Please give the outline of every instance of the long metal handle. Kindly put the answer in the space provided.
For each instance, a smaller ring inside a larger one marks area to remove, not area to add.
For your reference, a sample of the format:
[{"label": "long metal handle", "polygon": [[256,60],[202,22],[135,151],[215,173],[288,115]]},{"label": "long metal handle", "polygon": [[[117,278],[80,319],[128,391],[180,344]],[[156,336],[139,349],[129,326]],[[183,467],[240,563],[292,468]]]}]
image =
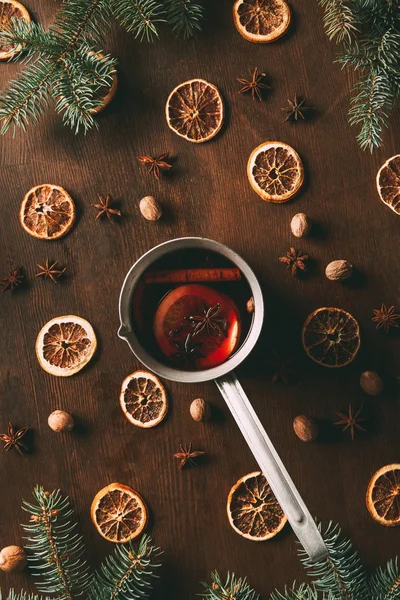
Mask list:
[{"label": "long metal handle", "polygon": [[320,533],[313,519],[285,467],[262,425],[235,374],[231,373],[215,381],[259,466],[269,482],[270,486],[288,519],[294,532],[313,562],[319,561],[327,556],[327,549]]}]

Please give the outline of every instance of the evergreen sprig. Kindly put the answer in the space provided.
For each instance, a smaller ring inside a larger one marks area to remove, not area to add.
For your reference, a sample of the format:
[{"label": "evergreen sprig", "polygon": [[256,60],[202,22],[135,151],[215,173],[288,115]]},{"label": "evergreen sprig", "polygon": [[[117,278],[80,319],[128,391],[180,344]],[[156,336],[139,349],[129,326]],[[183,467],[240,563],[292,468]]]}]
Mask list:
[{"label": "evergreen sprig", "polygon": [[151,41],[159,37],[159,25],[166,21],[177,34],[189,37],[199,28],[203,13],[203,6],[193,0],[65,0],[56,15],[54,21],[47,30],[37,23],[12,19],[10,23],[0,24],[0,45],[10,45],[23,50],[14,54],[13,60],[23,57],[28,64],[0,95],[0,133],[5,134],[11,127],[14,131],[19,127],[25,130],[29,124],[36,123],[46,110],[50,102],[54,102],[65,123],[77,133],[98,126],[93,114],[101,102],[101,92],[109,88],[115,74],[116,60],[101,51],[114,17],[137,39]]},{"label": "evergreen sprig", "polygon": [[[12,589],[11,589],[8,594],[7,599],[4,599],[5,600],[48,600],[33,594],[29,594],[25,592],[21,592],[17,593]],[[3,600],[3,597],[0,589],[0,600]]]},{"label": "evergreen sprig", "polygon": [[400,6],[398,0],[317,0],[324,9],[324,23],[327,36],[342,45],[338,60],[344,66],[352,67],[358,75],[358,80],[353,89],[349,119],[351,125],[361,126],[357,138],[362,149],[369,149],[371,152],[382,144],[382,133],[384,128],[388,126],[390,113],[400,93]]},{"label": "evergreen sprig", "polygon": [[[280,592],[275,590],[270,596],[270,600],[400,600],[400,571],[397,559],[388,561],[385,567],[380,567],[371,577],[365,570],[357,553],[353,547],[349,539],[343,536],[338,525],[329,523],[325,530],[319,525],[321,533],[328,550],[328,557],[316,563],[311,562],[307,553],[299,545],[299,557],[306,571],[312,580],[311,584],[294,584]],[[239,579],[233,573],[228,575],[225,586],[219,574],[215,571],[212,575],[212,584],[202,584],[207,589],[203,596],[208,600],[254,600],[258,597],[254,589],[250,587],[246,579]]]}]

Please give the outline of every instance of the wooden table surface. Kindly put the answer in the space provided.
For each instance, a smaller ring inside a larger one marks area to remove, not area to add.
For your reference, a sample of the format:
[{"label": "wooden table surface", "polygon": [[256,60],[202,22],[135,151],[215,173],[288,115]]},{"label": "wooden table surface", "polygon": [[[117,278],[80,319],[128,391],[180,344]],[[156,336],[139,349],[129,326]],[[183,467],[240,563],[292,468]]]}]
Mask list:
[{"label": "wooden table surface", "polygon": [[[186,235],[206,236],[231,246],[247,260],[261,280],[267,305],[265,329],[256,351],[238,371],[242,384],[313,514],[323,521],[339,521],[371,569],[396,554],[400,541],[400,530],[384,528],[373,521],[365,508],[365,492],[370,476],[385,463],[399,462],[399,389],[394,382],[400,371],[399,336],[376,331],[370,314],[383,303],[400,306],[399,218],[380,202],[375,187],[375,174],[384,160],[399,151],[400,119],[396,110],[383,147],[372,156],[360,150],[346,119],[352,77],[333,62],[336,50],[323,33],[321,11],[314,0],[293,1],[294,25],[285,39],[270,45],[253,45],[240,37],[232,22],[231,0],[209,1],[204,31],[185,44],[164,30],[160,42],[140,44],[116,26],[106,47],[119,58],[120,86],[115,102],[99,119],[99,130],[75,137],[50,110],[37,127],[1,139],[1,275],[15,265],[23,265],[29,282],[24,289],[1,295],[0,430],[5,432],[8,420],[31,429],[30,453],[21,458],[17,453],[1,454],[0,547],[20,542],[24,514],[19,505],[37,483],[70,495],[88,546],[88,557],[95,566],[113,547],[101,539],[90,522],[89,506],[97,490],[114,480],[135,487],[146,498],[152,513],[150,532],[165,552],[162,579],[153,598],[193,599],[212,569],[246,575],[262,595],[304,576],[289,526],[274,540],[260,545],[241,538],[229,527],[225,510],[227,494],[238,478],[258,467],[212,382],[192,386],[166,382],[172,406],[164,424],[146,432],[130,425],[120,410],[118,399],[122,379],[140,366],[125,343],[118,338],[118,296],[125,274],[135,260],[159,242]],[[199,145],[184,141],[167,128],[164,115],[165,99],[178,82],[201,76],[217,85],[226,101],[227,113],[224,128],[215,140]],[[51,317],[74,313],[90,320],[98,335],[99,349],[90,366],[72,378],[55,378],[41,370],[35,355],[35,339],[40,328]],[[362,328],[362,349],[352,366],[339,370],[328,370],[312,363],[301,349],[300,332],[305,317],[319,306],[339,306],[353,313]],[[246,163],[251,150],[266,139],[288,142],[300,153],[306,168],[306,184],[298,197],[283,206],[266,204],[251,190],[246,177]],[[24,233],[17,212],[27,189],[45,181],[61,185],[70,192],[78,207],[78,220],[69,235],[60,241],[41,242]],[[365,406],[369,434],[355,442],[328,423],[350,403]],[[273,349],[296,362],[300,381],[296,386],[272,385],[263,361]],[[327,421],[327,432],[318,443],[307,445],[298,440],[292,430],[293,417],[304,412]],[[272,88],[263,103],[238,94],[237,77],[246,77],[256,66],[267,73]],[[292,244],[308,253],[314,261],[308,278],[293,280],[278,259]],[[139,154],[169,152],[175,159],[172,172],[158,181],[145,175],[136,158]],[[296,91],[317,109],[313,120],[296,124],[283,123],[281,108]],[[94,221],[96,193],[111,193],[124,214],[118,224]],[[199,468],[180,471],[173,455],[181,441],[207,451],[208,458]],[[328,261],[345,258],[354,264],[358,273],[347,286],[327,281],[323,271]],[[47,416],[57,407],[71,412],[80,426],[70,435],[59,435],[48,429]],[[359,387],[359,374],[366,369],[377,370],[385,378],[386,392],[376,399],[366,396]],[[219,418],[205,424],[194,423],[189,414],[190,401],[201,395],[218,410]],[[154,224],[143,219],[138,211],[138,199],[151,193],[165,206],[165,218]],[[35,278],[36,265],[48,259],[67,266],[67,277],[57,285]],[[293,238],[288,224],[296,212],[306,212],[315,224],[314,233],[304,241]],[[25,3],[39,21],[47,26],[58,5],[52,0]],[[25,574],[0,576],[0,587],[35,590],[32,579]],[[0,69],[2,85],[17,71],[19,66],[5,63]]]}]

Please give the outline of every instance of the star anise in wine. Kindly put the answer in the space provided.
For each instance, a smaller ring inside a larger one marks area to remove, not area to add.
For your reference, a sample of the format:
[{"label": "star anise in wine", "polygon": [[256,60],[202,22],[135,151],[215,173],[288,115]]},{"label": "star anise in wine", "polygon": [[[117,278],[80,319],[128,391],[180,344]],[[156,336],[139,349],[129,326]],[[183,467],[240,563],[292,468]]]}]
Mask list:
[{"label": "star anise in wine", "polygon": [[285,256],[280,257],[279,261],[285,264],[290,271],[293,277],[297,276],[298,271],[307,272],[307,267],[306,262],[309,258],[308,255],[304,254],[300,250],[296,250],[295,248],[291,247]]},{"label": "star anise in wine", "polygon": [[305,106],[305,99],[301,100],[295,93],[293,101],[289,99],[287,100],[288,106],[280,109],[285,112],[288,113],[283,122],[292,121],[298,121],[300,117],[301,119],[305,120],[307,112],[313,110],[312,107]]},{"label": "star anise in wine", "polygon": [[57,269],[58,261],[57,261],[50,265],[47,258],[44,266],[37,264],[39,271],[36,275],[36,277],[44,277],[44,279],[49,279],[56,283],[57,281],[63,274],[66,270],[66,266],[62,269]]},{"label": "star anise in wine", "polygon": [[0,277],[0,285],[2,285],[2,292],[15,290],[23,281],[24,277],[22,273],[22,267],[16,267],[10,272],[9,276]]},{"label": "star anise in wine", "polygon": [[198,349],[202,344],[195,344],[193,341],[193,334],[188,334],[183,344],[178,341],[172,341],[178,350],[178,352],[172,355],[172,358],[183,366],[189,365],[194,368],[196,359],[199,358],[204,358],[204,356],[200,353]]},{"label": "star anise in wine", "polygon": [[396,328],[400,327],[396,321],[400,319],[400,314],[395,313],[396,309],[394,305],[388,308],[387,308],[385,304],[382,304],[380,309],[374,309],[373,312],[374,316],[372,317],[372,321],[376,323],[376,330],[383,328],[386,333],[388,333],[391,327]]},{"label": "star anise in wine", "polygon": [[360,416],[363,408],[361,405],[358,409],[354,414],[352,406],[350,403],[348,410],[347,415],[337,411],[334,411],[339,418],[340,419],[333,424],[338,425],[342,425],[344,426],[342,431],[350,430],[351,438],[353,440],[355,439],[355,435],[357,430],[364,432],[367,430],[359,424],[367,420]]},{"label": "star anise in wine", "polygon": [[227,320],[220,316],[221,310],[221,303],[219,303],[214,306],[208,307],[210,308],[204,307],[203,315],[188,317],[188,321],[194,326],[193,332],[193,336],[200,334],[204,329],[210,335],[216,335],[219,337],[226,336]]},{"label": "star anise in wine", "polygon": [[192,444],[190,443],[187,447],[180,444],[180,452],[174,454],[174,458],[180,459],[180,467],[181,469],[187,465],[193,466],[197,466],[196,458],[205,455],[206,453],[205,451],[195,450],[192,449]]},{"label": "star anise in wine", "polygon": [[283,358],[274,350],[271,358],[266,361],[269,368],[270,368],[272,375],[271,382],[274,383],[281,381],[286,385],[288,385],[296,380],[297,380],[297,372],[293,367],[294,363],[294,359],[288,358]]},{"label": "star anise in wine", "polygon": [[258,69],[257,66],[254,70],[250,80],[242,78],[237,78],[237,81],[242,84],[242,88],[237,93],[245,93],[250,92],[253,100],[255,99],[255,95],[262,102],[262,96],[261,89],[270,89],[270,86],[262,82],[266,75],[265,73],[258,73]]},{"label": "star anise in wine", "polygon": [[21,441],[28,429],[28,427],[23,428],[15,431],[13,426],[10,421],[8,424],[8,433],[0,434],[0,438],[5,444],[4,449],[7,453],[10,449],[15,448],[19,454],[23,454],[22,450],[28,451],[25,445]]},{"label": "star anise in wine", "polygon": [[149,175],[153,173],[157,180],[160,178],[160,172],[164,170],[168,170],[172,168],[172,164],[168,163],[169,151],[155,158],[149,155],[145,155],[137,157],[140,163],[145,164],[143,165],[148,166],[148,170],[147,174]]},{"label": "star anise in wine", "polygon": [[121,216],[121,211],[111,207],[111,195],[108,193],[105,199],[101,194],[97,194],[99,201],[99,203],[92,204],[92,206],[98,209],[98,213],[95,218],[96,220],[105,216],[112,222],[114,222],[114,216]]}]

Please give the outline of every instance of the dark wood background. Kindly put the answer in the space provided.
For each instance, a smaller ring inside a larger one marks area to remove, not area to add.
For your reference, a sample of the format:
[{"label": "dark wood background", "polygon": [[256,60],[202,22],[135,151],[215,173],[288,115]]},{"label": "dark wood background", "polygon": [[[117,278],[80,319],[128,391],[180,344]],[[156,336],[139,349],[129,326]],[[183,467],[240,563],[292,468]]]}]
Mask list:
[{"label": "dark wood background", "polygon": [[[89,508],[96,491],[113,480],[133,486],[146,498],[152,513],[151,534],[165,552],[162,578],[154,598],[186,599],[201,591],[198,581],[207,579],[212,569],[246,575],[262,595],[304,576],[289,526],[276,540],[259,545],[240,538],[229,526],[224,506],[232,483],[257,467],[214,385],[167,384],[172,406],[168,418],[161,426],[145,432],[130,425],[118,407],[119,388],[125,376],[140,366],[125,343],[118,339],[118,296],[126,271],[141,254],[159,242],[184,235],[209,236],[232,247],[248,261],[261,279],[267,304],[265,332],[256,351],[239,370],[239,378],[313,514],[323,521],[338,520],[371,569],[394,555],[400,546],[400,531],[376,525],[365,509],[365,492],[371,474],[385,463],[399,462],[399,391],[394,378],[400,374],[399,336],[376,332],[370,313],[383,302],[400,307],[399,218],[379,201],[374,180],[382,161],[399,151],[399,111],[395,110],[383,147],[372,156],[360,150],[346,119],[351,79],[334,61],[336,50],[323,33],[322,13],[314,0],[293,0],[294,24],[288,36],[272,45],[254,45],[242,39],[233,26],[230,0],[208,2],[205,30],[186,44],[164,31],[160,42],[140,44],[116,26],[107,48],[119,58],[120,88],[115,102],[99,119],[99,130],[75,137],[50,110],[37,127],[1,139],[0,165],[1,181],[1,274],[22,263],[29,281],[24,289],[1,295],[0,429],[5,432],[8,420],[31,429],[29,455],[1,454],[0,547],[22,541],[19,523],[26,519],[20,505],[37,483],[69,493],[87,543],[89,559],[96,565],[113,547],[101,539],[90,522]],[[164,103],[173,86],[192,77],[204,77],[218,86],[226,100],[227,116],[223,130],[215,140],[198,146],[182,140],[166,127]],[[51,317],[74,313],[90,320],[99,338],[99,351],[89,367],[76,376],[64,379],[50,376],[40,368],[35,355],[35,339],[40,328]],[[316,366],[304,356],[300,341],[301,325],[309,313],[319,306],[339,306],[352,312],[362,325],[362,351],[349,368],[333,371]],[[297,198],[283,206],[266,204],[253,193],[246,179],[246,162],[252,149],[265,140],[280,140],[295,146],[306,166],[306,184]],[[24,233],[18,221],[18,210],[27,189],[46,181],[64,186],[76,201],[79,215],[71,234],[59,241],[41,242]],[[367,435],[353,443],[328,423],[351,402],[356,406],[363,403],[369,419]],[[272,385],[263,361],[272,348],[296,360],[300,378],[297,386]],[[248,76],[255,66],[267,73],[272,87],[263,103],[238,95],[236,77]],[[320,443],[305,445],[292,432],[292,419],[303,412],[327,421]],[[175,168],[159,182],[146,177],[136,158],[138,154],[172,152]],[[293,244],[313,257],[313,267],[306,280],[293,280],[278,259]],[[281,108],[296,91],[318,110],[310,123],[283,124]],[[96,193],[112,193],[124,215],[118,224],[94,221]],[[173,455],[181,441],[207,451],[209,459],[196,469],[180,471]],[[356,266],[357,276],[346,286],[329,282],[323,275],[328,261],[345,258]],[[56,407],[72,412],[79,425],[73,433],[60,436],[49,429],[46,418]],[[359,387],[359,374],[365,369],[378,370],[385,379],[385,395],[375,399],[367,397]],[[34,278],[37,265],[48,258],[68,267],[67,277],[57,285]],[[140,197],[154,194],[165,206],[165,218],[156,224],[145,221],[137,210]],[[218,418],[206,424],[196,424],[189,415],[189,403],[202,395],[220,412]],[[315,222],[314,234],[300,243],[292,235],[288,224],[296,212],[306,212]],[[27,8],[45,26],[53,19],[58,1],[28,2]],[[0,587],[35,589],[29,574],[0,574]],[[18,71],[18,65],[1,64],[2,85]]]}]

